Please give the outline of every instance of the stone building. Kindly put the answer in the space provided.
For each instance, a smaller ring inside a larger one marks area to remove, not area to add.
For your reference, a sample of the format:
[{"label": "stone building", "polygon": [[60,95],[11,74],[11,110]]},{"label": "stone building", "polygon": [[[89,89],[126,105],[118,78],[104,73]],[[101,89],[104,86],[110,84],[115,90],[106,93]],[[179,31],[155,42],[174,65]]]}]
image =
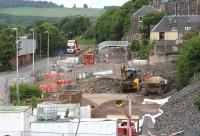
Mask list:
[{"label": "stone building", "polygon": [[165,11],[166,11],[167,15],[200,15],[200,0],[152,0],[149,4],[155,8]]},{"label": "stone building", "polygon": [[150,6],[143,6],[143,7],[139,9],[139,10],[132,14],[131,19],[131,24],[130,33],[128,39],[129,40],[141,40],[143,39],[143,35],[140,32],[140,28],[142,28],[143,24],[143,16],[144,16],[149,13],[153,12],[158,11],[158,10]]}]

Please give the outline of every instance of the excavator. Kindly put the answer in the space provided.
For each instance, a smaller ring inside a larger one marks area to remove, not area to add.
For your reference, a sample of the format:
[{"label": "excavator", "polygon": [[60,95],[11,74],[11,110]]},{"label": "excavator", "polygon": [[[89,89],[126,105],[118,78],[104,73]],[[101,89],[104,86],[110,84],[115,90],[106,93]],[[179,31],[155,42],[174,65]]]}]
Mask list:
[{"label": "excavator", "polygon": [[135,68],[125,68],[127,67],[123,64],[122,66],[121,64],[121,79],[120,86],[120,90],[122,90],[122,92],[126,90],[135,90],[139,91],[140,89],[140,81],[141,83],[140,76],[140,70]]},{"label": "excavator", "polygon": [[139,91],[143,89],[145,90],[145,94],[149,95],[150,93],[154,93],[162,95],[162,94],[168,90],[168,80],[164,78],[163,74],[155,74],[156,72],[153,73],[149,72],[145,72],[142,77],[141,74],[140,69],[132,68],[126,68],[125,64],[121,65],[121,74],[120,89],[122,92],[126,90],[134,90]]}]

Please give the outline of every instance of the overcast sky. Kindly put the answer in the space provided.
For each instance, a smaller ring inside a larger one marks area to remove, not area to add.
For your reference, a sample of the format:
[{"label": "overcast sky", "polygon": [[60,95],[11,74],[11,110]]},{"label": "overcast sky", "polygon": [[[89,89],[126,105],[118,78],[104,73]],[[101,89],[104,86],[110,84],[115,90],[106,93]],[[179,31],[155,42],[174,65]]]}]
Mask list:
[{"label": "overcast sky", "polygon": [[60,5],[62,4],[66,7],[72,7],[75,3],[77,7],[83,7],[83,4],[87,4],[89,6],[87,7],[98,8],[103,8],[105,6],[120,6],[124,4],[124,3],[128,1],[129,0],[44,0],[47,1],[51,1]]}]

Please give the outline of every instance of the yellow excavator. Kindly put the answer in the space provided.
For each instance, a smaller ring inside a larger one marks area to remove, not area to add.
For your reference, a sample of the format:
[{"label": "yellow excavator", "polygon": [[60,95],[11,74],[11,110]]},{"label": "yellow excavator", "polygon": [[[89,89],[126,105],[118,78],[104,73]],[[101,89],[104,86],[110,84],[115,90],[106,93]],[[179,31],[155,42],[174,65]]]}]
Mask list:
[{"label": "yellow excavator", "polygon": [[123,64],[121,67],[121,79],[120,86],[120,90],[122,90],[122,92],[126,90],[138,90],[136,91],[140,90],[141,86],[140,88],[140,81],[141,83],[140,76],[140,70],[135,68],[125,68],[127,67]]}]

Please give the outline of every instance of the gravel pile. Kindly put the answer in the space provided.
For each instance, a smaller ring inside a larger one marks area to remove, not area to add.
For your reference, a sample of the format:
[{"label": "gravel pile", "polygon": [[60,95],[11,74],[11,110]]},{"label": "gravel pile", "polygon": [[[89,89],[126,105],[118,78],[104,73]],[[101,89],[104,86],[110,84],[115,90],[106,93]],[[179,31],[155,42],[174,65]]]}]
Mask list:
[{"label": "gravel pile", "polygon": [[96,93],[94,94],[101,93],[115,93],[119,92],[119,88],[118,81],[111,77],[99,77],[101,78],[96,78],[91,80],[87,82],[83,85],[82,84],[81,91],[84,93]]},{"label": "gravel pile", "polygon": [[156,123],[155,127],[159,133],[165,133],[165,134],[171,131],[174,132],[184,131],[184,136],[198,136],[200,133],[200,111],[198,111],[194,104],[194,100],[196,97],[200,92],[200,82],[197,82],[197,83],[190,85],[184,88],[171,97],[168,103],[165,104],[162,108],[164,112],[160,117],[156,118]]}]

